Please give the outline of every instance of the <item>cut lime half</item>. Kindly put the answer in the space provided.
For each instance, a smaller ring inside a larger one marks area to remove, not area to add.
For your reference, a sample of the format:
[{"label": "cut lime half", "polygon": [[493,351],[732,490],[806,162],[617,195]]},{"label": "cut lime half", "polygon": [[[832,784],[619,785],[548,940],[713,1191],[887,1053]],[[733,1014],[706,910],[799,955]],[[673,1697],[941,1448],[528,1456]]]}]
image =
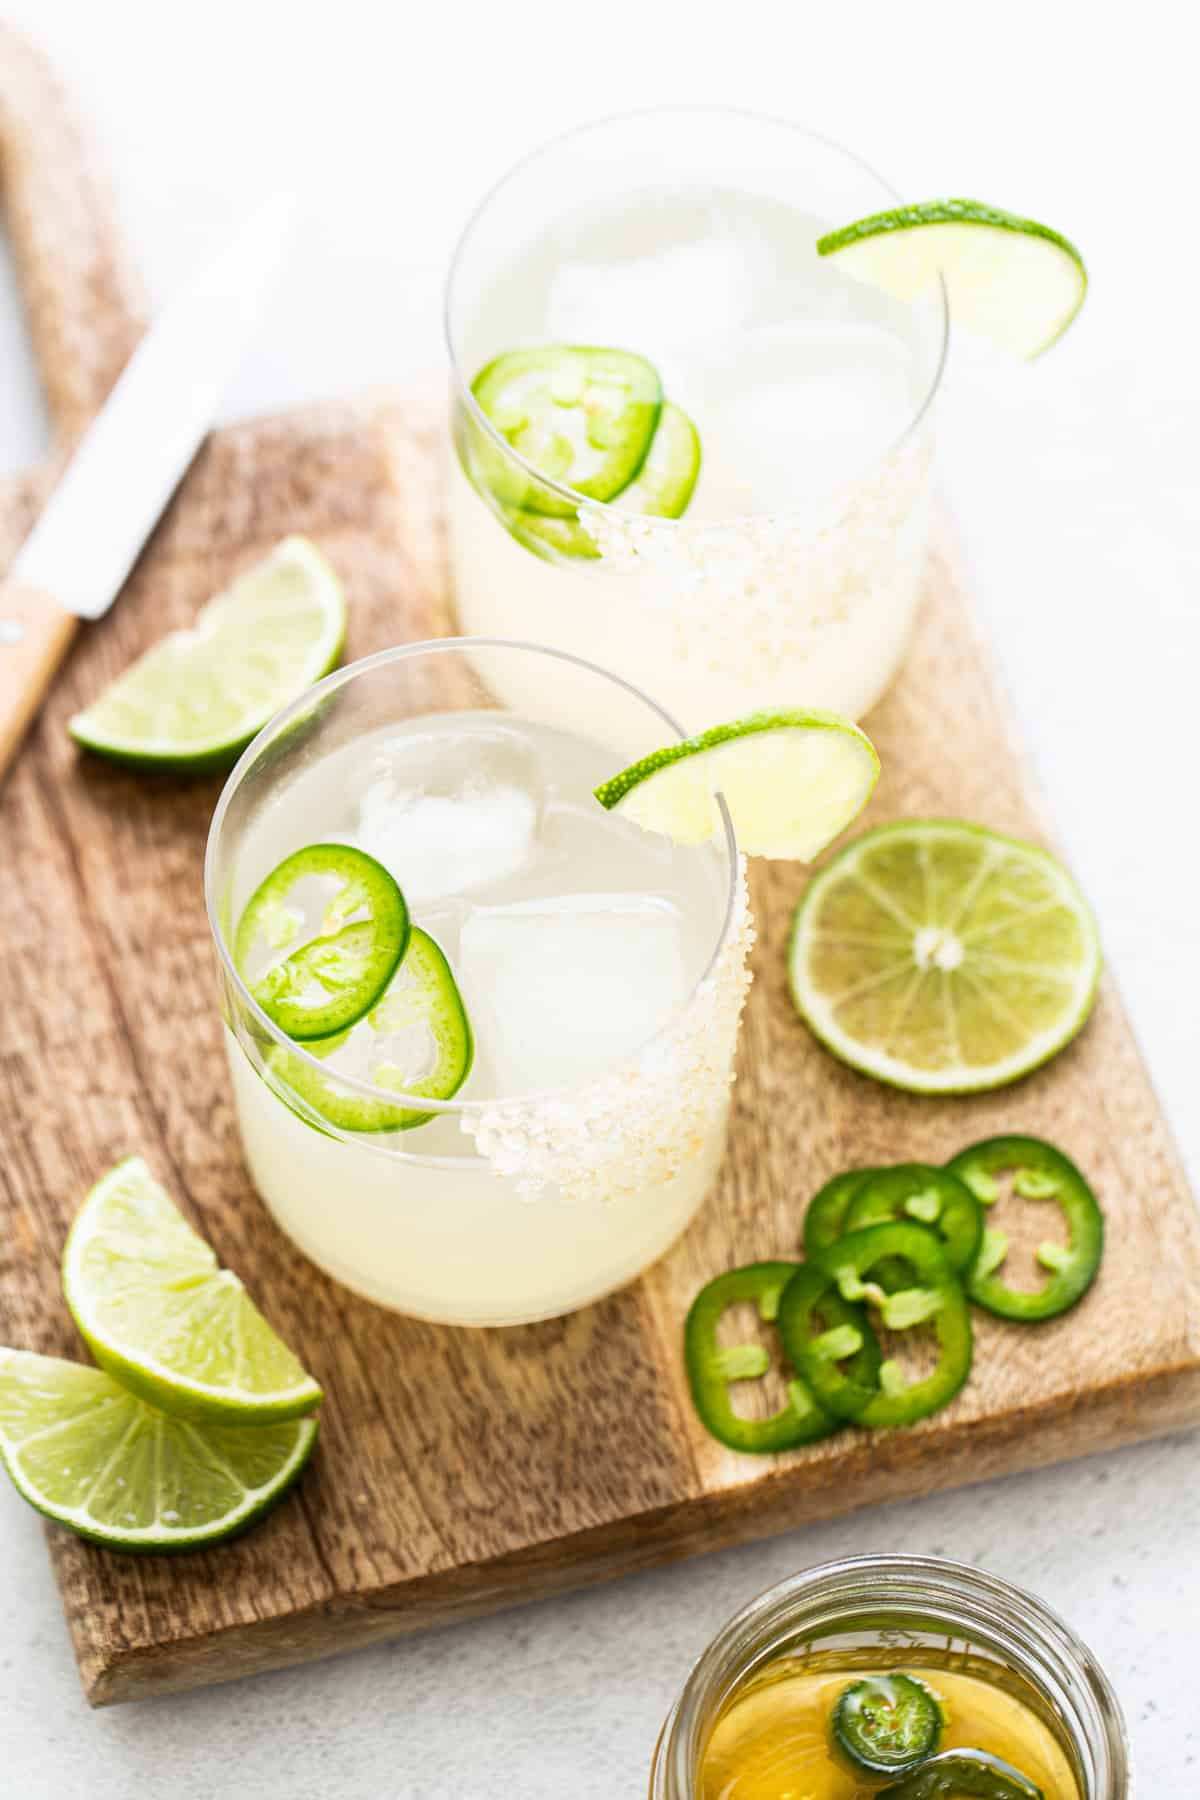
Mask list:
[{"label": "cut lime half", "polygon": [[312,844],[293,853],[264,878],[247,903],[236,930],[235,960],[257,1003],[282,1030],[297,1041],[329,1037],[350,1027],[376,1004],[406,953],[411,930],[405,897],[387,869],[369,854],[347,844]]},{"label": "cut lime half", "polygon": [[709,840],[719,827],[718,793],[726,800],[741,849],[750,854],[779,859],[811,860],[859,815],[879,774],[879,759],[870,740],[857,726],[835,715],[798,711],[762,712],[709,730],[643,758],[595,790],[599,803],[647,830],[658,831],[679,844],[697,844]]},{"label": "cut lime half", "polygon": [[99,1369],[0,1347],[0,1457],[21,1496],[40,1512],[94,1543],[115,1550],[161,1552],[195,1549],[238,1535],[271,1509],[296,1479],[312,1451],[319,1427],[313,1418],[290,1420],[254,1429],[175,1418],[144,1403]]},{"label": "cut lime half", "polygon": [[[381,999],[354,1031],[354,1042],[343,1060],[357,1076],[378,1087],[430,1099],[447,1100],[457,1093],[469,1074],[473,1058],[473,1037],[464,1004],[445,955],[433,937],[414,926],[406,955]],[[337,1080],[338,1069],[327,1075],[314,1071],[295,1053],[278,1047],[270,1055],[270,1069],[326,1120],[344,1130],[368,1132],[409,1130],[428,1122],[434,1114],[361,1095]],[[311,1053],[324,1057],[349,1043],[348,1033],[331,1040],[306,1044]]]},{"label": "cut lime half", "polygon": [[849,274],[900,299],[914,301],[940,274],[946,285],[952,321],[1023,358],[1033,358],[1058,341],[1077,314],[1087,293],[1087,274],[1081,255],[1068,239],[1045,225],[975,200],[948,199],[903,206],[865,218],[819,238],[816,249]]},{"label": "cut lime half", "polygon": [[205,606],[190,629],[170,633],[106,688],[94,704],[71,719],[68,730],[80,745],[112,761],[195,774],[231,764],[270,717],[337,665],[345,638],[346,610],[340,580],[315,546],[302,537],[290,537]]},{"label": "cut lime half", "polygon": [[131,1157],[112,1169],[87,1196],[66,1241],[62,1272],[64,1295],[77,1327],[99,1363],[135,1395],[176,1416],[247,1425],[287,1420],[309,1411],[321,1400],[321,1390],[252,1304],[236,1274],[220,1268],[212,1249],[191,1229],[140,1158]]},{"label": "cut lime half", "polygon": [[875,1078],[915,1092],[954,1093],[992,1088],[1017,1079],[1054,1055],[1081,1029],[1094,1000],[1102,961],[1097,932],[1089,908],[1068,872],[1045,850],[959,820],[907,820],[865,833],[814,876],[796,910],[789,953],[790,982],[797,1009],[818,1038],[842,1060]]}]

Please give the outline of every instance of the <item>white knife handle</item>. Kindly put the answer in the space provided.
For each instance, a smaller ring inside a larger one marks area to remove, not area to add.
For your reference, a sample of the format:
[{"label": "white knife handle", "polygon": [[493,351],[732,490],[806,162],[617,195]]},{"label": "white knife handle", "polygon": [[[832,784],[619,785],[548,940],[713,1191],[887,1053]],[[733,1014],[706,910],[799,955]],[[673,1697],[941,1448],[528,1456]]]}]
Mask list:
[{"label": "white knife handle", "polygon": [[78,617],[59,608],[49,594],[33,586],[9,581],[0,583],[0,780],[3,776],[68,651],[79,623]]}]

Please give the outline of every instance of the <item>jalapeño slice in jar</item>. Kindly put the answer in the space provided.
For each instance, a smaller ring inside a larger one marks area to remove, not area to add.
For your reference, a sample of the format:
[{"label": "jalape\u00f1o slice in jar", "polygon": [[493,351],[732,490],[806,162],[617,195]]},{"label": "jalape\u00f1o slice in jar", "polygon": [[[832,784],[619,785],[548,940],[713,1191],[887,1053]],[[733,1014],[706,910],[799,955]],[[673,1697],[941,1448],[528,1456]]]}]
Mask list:
[{"label": "jalape\u00f1o slice in jar", "polygon": [[903,1672],[866,1677],[851,1684],[839,1695],[829,1722],[833,1749],[854,1773],[878,1776],[901,1774],[932,1756],[940,1745],[945,1716],[939,1698],[925,1683]]},{"label": "jalape\u00f1o slice in jar", "polygon": [[[550,346],[508,352],[496,358],[477,375],[471,389],[485,416],[524,461],[542,475],[584,497],[602,502],[612,500],[633,481],[645,461],[659,420],[663,397],[658,373],[644,358],[620,349],[574,346]],[[535,512],[571,517],[575,510],[571,503],[532,480],[520,495],[502,495]]]},{"label": "jalape\u00f1o slice in jar", "polygon": [[950,1171],[922,1163],[909,1163],[878,1170],[869,1176],[854,1193],[845,1218],[844,1231],[849,1232],[888,1222],[910,1221],[926,1226],[937,1236],[953,1269],[963,1275],[975,1260],[983,1233],[983,1213],[972,1191]]},{"label": "jalape\u00f1o slice in jar", "polygon": [[255,1001],[275,1024],[296,1042],[325,1038],[347,1029],[371,1009],[391,980],[408,947],[411,923],[402,891],[386,868],[367,853],[346,844],[320,843],[298,850],[283,860],[259,885],[244,908],[236,933],[235,961]]},{"label": "jalape\u00f1o slice in jar", "polygon": [[[805,1382],[788,1370],[787,1405],[765,1419],[744,1418],[733,1409],[730,1390],[733,1383],[762,1379],[772,1364],[767,1348],[757,1342],[723,1346],[718,1343],[718,1327],[723,1314],[737,1303],[752,1302],[764,1322],[775,1323],[782,1292],[801,1265],[785,1261],[768,1261],[744,1266],[716,1277],[703,1288],[691,1306],[685,1326],[685,1361],[693,1402],[700,1419],[710,1433],[729,1448],[751,1454],[766,1454],[786,1450],[822,1438],[839,1428],[841,1422],[818,1405]],[[870,1349],[864,1340],[853,1364],[860,1379],[869,1380],[873,1371]]]},{"label": "jalape\u00f1o slice in jar", "polygon": [[998,1317],[1020,1322],[1040,1322],[1061,1315],[1080,1300],[1096,1276],[1103,1253],[1104,1217],[1088,1183],[1073,1163],[1052,1145],[1033,1137],[1010,1135],[983,1141],[967,1149],[946,1166],[989,1206],[999,1198],[998,1176],[1011,1172],[1013,1193],[1022,1199],[1051,1202],[1062,1211],[1068,1230],[1068,1242],[1043,1241],[1036,1250],[1037,1261],[1050,1277],[1041,1287],[1027,1291],[1010,1287],[998,1274],[1008,1253],[1008,1235],[1000,1229],[986,1228],[978,1252],[966,1279],[971,1300]]},{"label": "jalape\u00f1o slice in jar", "polygon": [[[909,1425],[935,1412],[958,1393],[970,1373],[973,1338],[966,1296],[937,1239],[924,1226],[892,1222],[856,1232],[822,1251],[790,1280],[780,1303],[778,1325],[787,1355],[808,1383],[820,1407],[849,1422],[873,1427]],[[845,1359],[858,1347],[850,1330],[830,1329],[829,1320],[837,1298],[852,1305],[866,1300],[877,1306],[883,1327],[898,1331],[929,1322],[937,1338],[939,1357],[932,1373],[909,1383],[895,1360],[884,1360],[868,1381]],[[907,1267],[908,1284],[889,1292],[871,1278],[895,1259]]]},{"label": "jalape\u00f1o slice in jar", "polygon": [[847,1215],[851,1202],[874,1170],[862,1168],[846,1170],[831,1177],[809,1202],[804,1216],[803,1239],[806,1254],[811,1258],[843,1235]]},{"label": "jalape\u00f1o slice in jar", "polygon": [[1012,1765],[983,1751],[965,1749],[945,1752],[929,1759],[899,1781],[878,1791],[873,1800],[1045,1800],[1043,1790]]}]

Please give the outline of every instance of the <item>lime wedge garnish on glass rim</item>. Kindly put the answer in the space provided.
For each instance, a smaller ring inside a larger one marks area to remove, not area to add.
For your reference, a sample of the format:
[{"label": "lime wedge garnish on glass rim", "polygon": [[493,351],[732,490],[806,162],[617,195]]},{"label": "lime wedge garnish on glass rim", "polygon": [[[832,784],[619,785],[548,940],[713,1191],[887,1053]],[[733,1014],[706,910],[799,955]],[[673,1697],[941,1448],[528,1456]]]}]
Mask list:
[{"label": "lime wedge garnish on glass rim", "polygon": [[[352,1050],[347,1064],[357,1076],[377,1087],[429,1099],[448,1100],[463,1086],[473,1062],[473,1037],[463,1001],[445,955],[434,939],[414,926],[405,956],[386,991],[355,1032],[368,1054],[360,1066]],[[320,1115],[343,1130],[369,1132],[407,1130],[425,1123],[435,1115],[356,1093],[337,1080],[338,1070],[325,1077],[292,1052],[277,1047],[270,1055],[270,1068]],[[327,1055],[326,1042],[314,1042],[304,1047],[317,1056]],[[347,1040],[345,1033],[328,1046],[339,1050]]]},{"label": "lime wedge garnish on glass rim", "polygon": [[20,1494],[39,1511],[93,1542],[112,1549],[159,1552],[192,1549],[236,1535],[273,1507],[300,1473],[315,1443],[318,1427],[314,1418],[295,1419],[253,1428],[175,1418],[144,1403],[99,1369],[0,1347],[0,1457]]},{"label": "lime wedge garnish on glass rim", "polygon": [[97,700],[69,722],[70,733],[81,745],[112,760],[147,767],[197,772],[230,764],[276,712],[337,665],[345,637],[346,611],[340,580],[313,544],[300,537],[290,537],[203,608],[191,629],[169,633],[104,690]]},{"label": "lime wedge garnish on glass rim", "polygon": [[915,1092],[956,1093],[991,1088],[1016,1079],[1050,1058],[1078,1032],[1092,1007],[1102,956],[1092,914],[1072,878],[1053,856],[1035,846],[956,820],[910,820],[877,828],[854,841],[813,877],[796,911],[789,953],[790,984],[797,1008],[816,1036],[839,1058],[872,1077]]},{"label": "lime wedge garnish on glass rim", "polygon": [[349,845],[334,843],[309,845],[286,858],[262,882],[246,904],[236,931],[235,960],[256,1002],[281,1029],[297,1041],[327,1037],[349,1028],[376,1004],[406,953],[411,925],[403,894],[387,869],[369,854]]},{"label": "lime wedge garnish on glass rim", "polygon": [[879,772],[879,759],[869,739],[857,726],[834,715],[797,710],[756,713],[736,722],[718,726],[645,757],[596,789],[596,798],[606,808],[644,828],[657,831],[682,844],[704,843],[717,830],[720,816],[715,796],[720,793],[729,808],[740,847],[749,854],[784,859],[811,860],[854,820],[871,793]]},{"label": "lime wedge garnish on glass rim", "polygon": [[243,1426],[289,1419],[311,1410],[321,1400],[321,1390],[263,1318],[232,1271],[220,1269],[212,1249],[193,1231],[139,1157],[118,1163],[87,1196],[66,1241],[62,1271],[64,1295],[77,1327],[99,1364],[139,1397],[170,1414]]},{"label": "lime wedge garnish on glass rim", "polygon": [[1086,269],[1078,251],[1063,235],[1037,222],[971,199],[948,199],[898,207],[855,222],[818,239],[817,251],[849,274],[900,299],[913,301],[940,274],[945,281],[952,321],[1027,359],[1038,355],[1061,337],[1082,306],[1087,287]]}]

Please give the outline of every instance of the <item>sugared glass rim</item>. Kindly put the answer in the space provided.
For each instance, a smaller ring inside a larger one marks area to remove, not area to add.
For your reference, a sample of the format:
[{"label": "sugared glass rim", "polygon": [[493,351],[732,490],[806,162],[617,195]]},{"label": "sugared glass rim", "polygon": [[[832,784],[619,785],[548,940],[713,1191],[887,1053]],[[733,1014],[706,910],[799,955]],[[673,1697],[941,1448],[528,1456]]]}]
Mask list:
[{"label": "sugared glass rim", "polygon": [[[501,455],[515,463],[527,478],[569,504],[605,514],[613,503],[598,502],[549,477],[526,460],[492,424],[477,401],[457,353],[451,313],[461,264],[474,230],[503,190],[539,160],[594,132],[660,118],[724,119],[786,131],[843,158],[879,186],[890,205],[904,205],[903,195],[867,161],[835,139],[779,115],[761,114],[743,107],[683,104],[631,109],[606,115],[570,128],[541,143],[518,160],[488,188],[467,219],[453,251],[445,280],[442,310],[444,338],[457,396],[475,424],[492,442]],[[906,427],[872,462],[875,467],[897,453],[915,434],[931,408],[947,364],[950,333],[950,312],[944,280],[938,275],[941,330],[930,381]],[[706,531],[736,525],[748,514],[720,519],[704,519]],[[656,528],[679,527],[687,522],[683,520],[655,520]],[[784,509],[773,516],[785,518],[791,515]]]},{"label": "sugared glass rim", "polygon": [[[533,654],[572,666],[626,691],[661,720],[667,733],[679,742],[687,735],[675,718],[634,684],[588,660],[551,647],[515,639],[463,636],[424,640],[387,649],[350,663],[312,686],[276,714],[256,735],[227,777],[209,826],[204,867],[205,904],[210,931],[224,972],[244,1008],[262,1032],[319,1076],[329,1077],[329,1068],[298,1042],[289,1038],[255,1001],[238,970],[221,926],[216,881],[217,850],[232,799],[266,746],[322,701],[362,676],[418,656],[495,651]],[[364,1098],[425,1112],[478,1116],[505,1106],[520,1105],[580,1092],[619,1068],[626,1067],[671,1033],[713,971],[731,929],[739,883],[740,860],[732,822],[724,800],[716,796],[727,863],[727,886],[721,922],[712,951],[700,975],[660,1029],[632,1050],[581,1082],[519,1094],[469,1100],[438,1100],[372,1084],[338,1072],[338,1086]],[[428,1156],[416,1146],[402,1149],[392,1143],[372,1143],[367,1136],[329,1124],[323,1127],[337,1137],[388,1156],[457,1165],[461,1158]]]},{"label": "sugared glass rim", "polygon": [[[1125,1800],[1130,1791],[1129,1747],[1124,1718],[1113,1688],[1094,1654],[1047,1604],[1031,1592],[988,1571],[950,1559],[917,1555],[874,1553],[830,1561],[799,1572],[761,1592],[723,1625],[690,1669],[664,1724],[654,1762],[651,1800],[681,1800],[694,1794],[694,1777],[703,1745],[699,1738],[714,1714],[754,1669],[782,1653],[769,1635],[784,1632],[805,1601],[828,1597],[832,1617],[813,1626],[812,1637],[837,1629],[838,1588],[850,1589],[840,1603],[847,1628],[876,1606],[887,1613],[910,1606],[914,1617],[939,1621],[939,1605],[944,1606],[946,1622],[957,1623],[956,1635],[968,1636],[962,1619],[974,1602],[987,1621],[977,1621],[981,1639],[986,1634],[1009,1646],[1018,1673],[1040,1687],[1029,1667],[1035,1657],[1057,1658],[1071,1670],[1093,1710],[1093,1729],[1101,1740],[1108,1785],[1100,1792],[1089,1788],[1084,1800]],[[903,1602],[890,1594],[873,1601],[863,1588],[873,1576],[891,1585],[912,1584]],[[1069,1718],[1063,1724],[1077,1743],[1079,1735]],[[804,1619],[795,1617],[799,1636],[805,1631]]]}]

